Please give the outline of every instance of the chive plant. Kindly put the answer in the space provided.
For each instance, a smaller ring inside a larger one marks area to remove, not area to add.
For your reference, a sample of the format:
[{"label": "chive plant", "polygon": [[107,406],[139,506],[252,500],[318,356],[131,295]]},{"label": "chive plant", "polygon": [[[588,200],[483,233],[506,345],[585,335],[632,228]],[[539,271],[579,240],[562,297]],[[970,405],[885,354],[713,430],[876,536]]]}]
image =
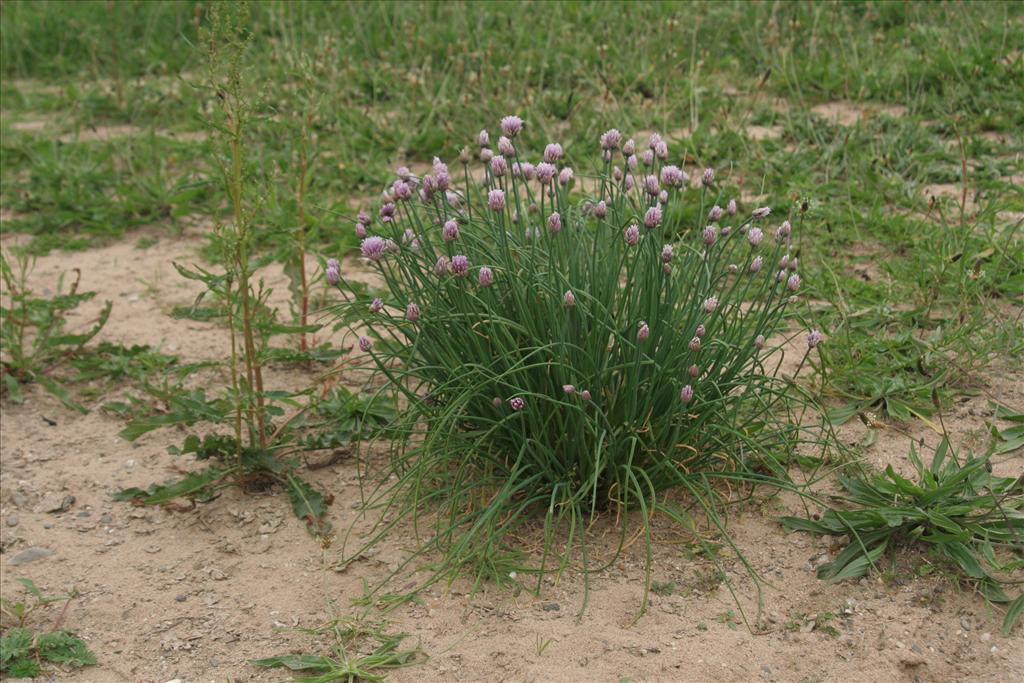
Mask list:
[{"label": "chive plant", "polygon": [[[505,116],[495,151],[487,130],[478,136],[481,173],[471,172],[473,154],[463,149],[458,173],[436,158],[431,172],[418,176],[400,167],[373,221],[364,211],[355,227],[364,260],[383,277],[383,292],[360,294],[346,284],[337,260],[328,260],[324,275],[345,294],[336,312],[342,322],[361,330],[357,347],[403,401],[392,465],[369,499],[393,512],[368,542],[373,544],[400,520],[433,511],[434,533],[424,546],[443,550],[446,570],[470,567],[478,579],[504,577],[502,557],[512,557],[508,534],[531,519],[544,519],[545,541],[542,558],[517,570],[543,574],[564,569],[577,549],[587,569],[585,527],[600,511],[641,512],[646,533],[649,583],[650,515],[660,510],[681,521],[665,494],[681,488],[709,507],[716,494],[711,483],[716,476],[784,474],[778,456],[792,448],[796,428],[779,417],[786,394],[766,340],[779,331],[800,287],[788,220],[770,228],[768,206],[743,213],[707,168],[691,183],[688,173],[671,162],[667,143],[655,134],[644,149],[612,129],[601,135],[594,171],[585,176],[565,163],[562,146],[549,143],[535,165],[521,146],[522,119]],[[822,340],[820,331],[806,336],[807,353]],[[555,531],[568,530],[568,544],[555,548]]]}]

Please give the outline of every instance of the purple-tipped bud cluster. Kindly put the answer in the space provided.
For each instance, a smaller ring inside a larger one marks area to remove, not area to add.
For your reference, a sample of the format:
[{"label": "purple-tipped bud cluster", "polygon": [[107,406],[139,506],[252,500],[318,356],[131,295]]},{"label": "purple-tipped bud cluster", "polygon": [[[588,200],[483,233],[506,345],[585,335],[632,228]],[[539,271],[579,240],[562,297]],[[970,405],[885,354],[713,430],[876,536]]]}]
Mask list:
[{"label": "purple-tipped bud cluster", "polygon": [[713,313],[716,309],[718,305],[718,298],[713,296],[706,299],[703,304],[703,308],[704,312],[708,314]]},{"label": "purple-tipped bud cluster", "polygon": [[570,308],[575,307],[576,303],[576,299],[574,294],[571,290],[567,290],[563,296],[563,303],[566,308]]},{"label": "purple-tipped bud cluster", "polygon": [[434,267],[434,272],[437,277],[443,277],[449,272],[451,264],[447,256],[442,255],[437,260]]},{"label": "purple-tipped bud cluster", "polygon": [[513,397],[509,402],[509,406],[515,411],[521,411],[525,406],[525,402],[523,398],[519,397]]},{"label": "purple-tipped bud cluster", "polygon": [[628,157],[635,154],[636,148],[636,142],[631,138],[624,143],[622,151],[624,156]]},{"label": "purple-tipped bud cluster", "polygon": [[588,390],[584,389],[580,394],[581,398],[585,401],[590,401],[591,399],[591,392]]},{"label": "purple-tipped bud cluster", "polygon": [[547,218],[547,224],[549,229],[553,234],[557,234],[562,228],[562,222],[560,214],[558,212],[554,212]]},{"label": "purple-tipped bud cluster", "polygon": [[363,352],[369,352],[372,348],[373,344],[371,339],[366,336],[360,336],[358,339],[358,345],[359,349]]},{"label": "purple-tipped bud cluster", "polygon": [[389,249],[388,241],[379,236],[372,236],[363,240],[360,247],[362,256],[376,262],[380,260]]},{"label": "purple-tipped bud cluster", "polygon": [[764,235],[763,231],[759,228],[754,227],[749,230],[747,236],[748,241],[750,245],[755,247],[758,246],[763,239]]},{"label": "purple-tipped bud cluster", "polygon": [[485,147],[480,150],[479,157],[481,161],[485,163],[489,163],[494,157],[494,152],[489,148]]},{"label": "purple-tipped bud cluster", "polygon": [[736,215],[738,208],[735,199],[730,199],[727,205],[727,213],[730,215]]},{"label": "purple-tipped bud cluster", "polygon": [[549,163],[554,163],[561,159],[564,153],[561,145],[557,143],[550,143],[546,145],[543,154],[543,161]]},{"label": "purple-tipped bud cluster", "polygon": [[381,221],[386,223],[392,221],[396,210],[395,204],[389,201],[383,204],[379,210],[379,214]]},{"label": "purple-tipped bud cluster", "polygon": [[370,224],[370,215],[364,210],[360,210],[357,216],[357,222],[367,226]]},{"label": "purple-tipped bud cluster", "polygon": [[694,391],[691,385],[685,385],[680,392],[680,399],[684,404],[688,404],[692,400],[694,395]]},{"label": "purple-tipped bud cluster", "polygon": [[658,178],[654,175],[647,175],[644,179],[644,189],[650,196],[658,196],[661,190]]},{"label": "purple-tipped bud cluster", "polygon": [[599,219],[603,219],[607,216],[608,210],[606,202],[602,200],[597,203],[594,207],[593,211],[595,216]]},{"label": "purple-tipped bud cluster", "polygon": [[493,282],[493,271],[488,266],[482,266],[479,271],[478,276],[478,282],[480,286],[485,287],[490,286]]},{"label": "purple-tipped bud cluster", "polygon": [[374,314],[378,313],[382,311],[384,306],[383,302],[381,298],[378,297],[373,299],[369,307],[369,311]]},{"label": "purple-tipped bud cluster", "polygon": [[749,267],[749,271],[752,273],[758,273],[762,269],[763,265],[763,260],[762,256],[758,255],[752,261]]},{"label": "purple-tipped bud cluster", "polygon": [[640,239],[640,232],[638,227],[636,224],[632,224],[624,230],[624,241],[630,246],[636,246]]},{"label": "purple-tipped bud cluster", "polygon": [[718,237],[718,232],[715,226],[709,225],[703,229],[703,240],[705,245],[710,247],[710,246],[714,245]]},{"label": "purple-tipped bud cluster", "polygon": [[640,160],[644,165],[649,167],[654,165],[654,150],[644,150],[640,155]]},{"label": "purple-tipped bud cluster", "polygon": [[646,212],[644,218],[645,227],[649,229],[657,228],[662,223],[662,209],[658,206],[652,206]]},{"label": "purple-tipped bud cluster", "polygon": [[503,177],[506,173],[508,169],[508,164],[504,156],[497,156],[492,158],[490,164],[492,175],[496,177]]},{"label": "purple-tipped bud cluster", "polygon": [[340,264],[338,260],[333,258],[331,258],[326,261],[325,276],[328,283],[333,286],[338,284],[340,280]]},{"label": "purple-tipped bud cluster", "polygon": [[765,345],[766,341],[765,336],[760,334],[755,338],[754,345],[758,350],[763,349]]},{"label": "purple-tipped bud cluster", "polygon": [[676,166],[672,165],[666,165],[661,170],[661,181],[665,186],[670,187],[678,188],[683,186],[687,179],[686,173]]},{"label": "purple-tipped bud cluster", "polygon": [[752,212],[753,218],[758,219],[762,219],[767,217],[771,212],[771,207],[759,207]]},{"label": "purple-tipped bud cluster", "polygon": [[637,343],[642,343],[647,340],[650,334],[650,330],[648,324],[644,321],[640,321],[638,325],[637,338]]},{"label": "purple-tipped bud cluster", "polygon": [[715,173],[714,169],[710,167],[704,169],[702,176],[702,181],[704,186],[709,186],[714,183]]},{"label": "purple-tipped bud cluster", "polygon": [[403,180],[397,180],[392,186],[392,195],[396,201],[405,201],[411,198],[413,190],[411,185]]},{"label": "purple-tipped bud cluster", "polygon": [[514,176],[523,178],[528,181],[534,179],[536,175],[536,170],[534,165],[528,162],[514,162],[512,166],[512,171]]},{"label": "purple-tipped bud cluster", "polygon": [[458,277],[464,277],[467,275],[469,268],[469,259],[464,255],[456,255],[451,258],[450,270],[452,274]]},{"label": "purple-tipped bud cluster", "polygon": [[496,211],[502,211],[505,207],[505,196],[503,191],[499,189],[493,189],[488,192],[488,205],[491,210]]},{"label": "purple-tipped bud cluster", "polygon": [[444,223],[442,230],[442,237],[445,242],[451,242],[457,240],[460,235],[459,227],[455,220],[449,220]]},{"label": "purple-tipped bud cluster", "polygon": [[695,353],[700,351],[701,345],[701,339],[695,335],[690,341],[688,345],[689,350]]},{"label": "purple-tipped bud cluster", "polygon": [[559,174],[559,183],[563,186],[568,186],[572,181],[574,177],[574,173],[572,169],[568,167],[564,167]]},{"label": "purple-tipped bud cluster", "polygon": [[499,138],[498,145],[498,153],[505,157],[511,157],[515,155],[515,149],[511,141],[508,137],[503,136]]},{"label": "purple-tipped bud cluster", "polygon": [[672,244],[667,244],[662,247],[661,258],[662,262],[666,264],[670,263],[674,257],[674,250]]},{"label": "purple-tipped bud cluster", "polygon": [[365,238],[368,233],[366,225],[362,223],[357,223],[355,227],[355,234],[357,238],[361,240]]},{"label": "purple-tipped bud cluster", "polygon": [[576,393],[576,387],[571,384],[566,384],[561,386],[563,391],[566,395],[572,395]]},{"label": "purple-tipped bud cluster", "polygon": [[807,345],[809,349],[813,349],[824,340],[824,336],[822,332],[816,329],[812,329],[809,333],[807,337]]},{"label": "purple-tipped bud cluster", "polygon": [[721,219],[724,214],[723,210],[719,205],[714,205],[709,212],[708,217],[709,221],[717,221]]},{"label": "purple-tipped bud cluster", "polygon": [[603,150],[610,151],[617,149],[621,141],[621,134],[618,130],[613,128],[607,131],[601,135],[600,140],[601,147]]},{"label": "purple-tipped bud cluster", "polygon": [[787,279],[787,289],[792,292],[796,292],[799,288],[801,280],[799,274],[794,273]]},{"label": "purple-tipped bud cluster", "polygon": [[660,159],[664,160],[668,158],[669,153],[668,146],[666,142],[662,140],[657,143],[654,147],[653,151],[656,156]]},{"label": "purple-tipped bud cluster", "polygon": [[481,130],[478,136],[478,145],[482,148],[489,147],[490,143],[489,132],[485,129]]},{"label": "purple-tipped bud cluster", "polygon": [[411,302],[406,306],[405,316],[407,320],[411,322],[415,322],[419,320],[420,316],[420,307],[415,303]]},{"label": "purple-tipped bud cluster", "polygon": [[551,182],[557,173],[557,168],[552,164],[548,162],[542,162],[536,166],[536,172],[537,178],[541,185],[546,186],[551,183]]},{"label": "purple-tipped bud cluster", "polygon": [[695,336],[702,339],[706,334],[706,328],[703,324],[699,324],[695,331]]},{"label": "purple-tipped bud cluster", "polygon": [[786,220],[778,227],[775,233],[775,237],[778,242],[783,242],[790,236],[791,232],[791,226],[788,220]]},{"label": "purple-tipped bud cluster", "polygon": [[700,372],[700,369],[698,365],[694,364],[688,368],[688,373],[690,376],[695,378],[699,376]]},{"label": "purple-tipped bud cluster", "polygon": [[514,137],[523,129],[523,122],[521,118],[514,115],[502,117],[501,124],[501,128],[504,134],[509,137]]}]

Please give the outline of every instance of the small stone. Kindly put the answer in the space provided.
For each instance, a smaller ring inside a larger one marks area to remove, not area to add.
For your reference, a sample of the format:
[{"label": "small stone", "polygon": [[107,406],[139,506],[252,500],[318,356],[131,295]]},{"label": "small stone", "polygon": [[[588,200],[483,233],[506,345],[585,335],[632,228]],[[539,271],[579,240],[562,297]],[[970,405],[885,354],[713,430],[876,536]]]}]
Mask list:
[{"label": "small stone", "polygon": [[175,600],[178,602],[184,602],[186,601],[188,596],[186,594],[183,594],[176,596]]},{"label": "small stone", "polygon": [[981,634],[980,639],[983,642],[987,642],[991,641],[992,637],[991,633],[986,632],[986,633]]},{"label": "small stone", "polygon": [[542,610],[548,612],[559,611],[561,606],[557,603],[544,603],[542,606]]},{"label": "small stone", "polygon": [[769,666],[763,666],[759,674],[762,679],[766,681],[774,681],[774,675]]},{"label": "small stone", "polygon": [[7,517],[6,522],[7,527],[14,527],[18,525],[19,521],[18,516],[12,515]]},{"label": "small stone", "polygon": [[926,663],[926,659],[920,654],[912,652],[906,652],[900,654],[899,661],[900,665],[907,668],[911,668],[920,666]]},{"label": "small stone", "polygon": [[48,530],[53,528],[54,526],[52,522],[45,522],[43,526],[44,528]]},{"label": "small stone", "polygon": [[113,519],[110,513],[103,513],[100,517],[99,522],[104,525],[109,525],[113,523]]},{"label": "small stone", "polygon": [[55,493],[46,493],[34,510],[35,512],[52,513],[58,513],[67,511],[74,503],[76,499],[71,495],[61,496]]},{"label": "small stone", "polygon": [[82,518],[86,518],[91,516],[91,512],[88,510],[83,510],[78,513],[77,512],[77,517]]},{"label": "small stone", "polygon": [[16,566],[27,564],[48,557],[54,553],[52,550],[41,547],[31,547],[13,556],[8,562],[9,565]]},{"label": "small stone", "polygon": [[970,619],[966,616],[962,616],[960,619],[960,625],[964,631],[970,631],[973,625]]}]

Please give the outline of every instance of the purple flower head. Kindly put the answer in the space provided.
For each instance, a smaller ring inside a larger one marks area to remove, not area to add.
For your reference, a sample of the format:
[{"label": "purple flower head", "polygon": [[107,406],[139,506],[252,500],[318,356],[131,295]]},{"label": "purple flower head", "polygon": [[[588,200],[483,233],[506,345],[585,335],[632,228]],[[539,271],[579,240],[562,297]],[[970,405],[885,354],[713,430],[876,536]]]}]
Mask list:
[{"label": "purple flower head", "polygon": [[563,303],[566,308],[573,308],[576,304],[576,299],[574,294],[571,290],[567,290],[563,296]]},{"label": "purple flower head", "polygon": [[642,343],[647,340],[650,334],[650,330],[648,324],[644,321],[640,321],[638,325],[637,338],[637,343]]},{"label": "purple flower head", "polygon": [[756,247],[762,240],[764,236],[763,231],[759,228],[754,227],[750,229],[747,235],[747,239],[751,245]]},{"label": "purple flower head", "polygon": [[718,205],[714,205],[709,212],[708,217],[709,221],[717,221],[721,219],[724,213],[722,208]]},{"label": "purple flower head", "polygon": [[688,346],[690,351],[695,353],[699,351],[701,347],[701,338],[694,336],[690,341]]},{"label": "purple flower head", "polygon": [[791,232],[791,226],[788,220],[782,223],[777,229],[775,233],[775,237],[778,242],[782,242],[790,236]]},{"label": "purple flower head", "polygon": [[442,277],[448,273],[450,269],[450,262],[447,256],[442,255],[437,260],[434,267],[434,272],[437,277]]},{"label": "purple flower head", "polygon": [[762,256],[758,255],[752,261],[749,267],[749,271],[752,273],[756,273],[760,271],[763,265],[763,260]]},{"label": "purple flower head", "polygon": [[626,160],[626,165],[630,171],[635,171],[638,165],[638,160],[636,155],[630,155]]},{"label": "purple flower head", "polygon": [[661,259],[663,263],[669,263],[673,260],[674,254],[673,246],[671,244],[667,244],[663,246],[661,254]]},{"label": "purple flower head", "polygon": [[396,169],[396,175],[400,180],[404,181],[408,181],[412,176],[412,174],[408,167],[404,166],[401,166]]},{"label": "purple flower head", "polygon": [[419,320],[420,316],[420,310],[419,306],[415,303],[410,302],[406,308],[405,315],[406,319],[411,322],[415,322]]},{"label": "purple flower head", "polygon": [[680,399],[684,404],[688,404],[692,400],[694,395],[694,391],[691,385],[687,385],[682,388],[680,395]]},{"label": "purple flower head", "polygon": [[644,179],[644,188],[646,192],[652,196],[657,196],[660,192],[660,185],[658,179],[655,175],[647,175]]},{"label": "purple flower head", "polygon": [[372,341],[369,337],[365,336],[360,336],[358,339],[358,346],[362,352],[369,352],[373,345]]},{"label": "purple flower head", "polygon": [[450,270],[456,277],[464,277],[467,275],[469,268],[469,259],[464,255],[456,255],[451,258]]},{"label": "purple flower head", "polygon": [[471,155],[470,151],[467,147],[463,147],[459,153],[459,160],[463,165],[468,164],[471,160]]},{"label": "purple flower head", "polygon": [[481,130],[478,136],[478,143],[481,148],[489,146],[490,140],[488,131],[485,129]]},{"label": "purple flower head", "polygon": [[807,337],[807,345],[809,349],[813,349],[824,340],[824,336],[821,331],[816,329],[812,329],[809,333]]},{"label": "purple flower head", "polygon": [[416,236],[415,232],[410,228],[406,228],[403,233],[403,242],[408,243],[414,240]]},{"label": "purple flower head", "polygon": [[499,397],[495,397],[492,401],[493,406],[496,408],[500,408],[503,404],[503,400]]},{"label": "purple flower head", "polygon": [[659,141],[655,146],[653,151],[658,158],[664,160],[668,158],[669,152],[667,143],[663,141]]},{"label": "purple flower head", "polygon": [[492,174],[496,177],[501,177],[506,174],[508,167],[505,157],[501,156],[495,156],[490,163]]},{"label": "purple flower head", "polygon": [[510,139],[504,136],[499,138],[498,145],[498,150],[500,154],[506,157],[511,157],[515,155],[515,149]]},{"label": "purple flower head", "polygon": [[369,225],[371,220],[369,214],[365,210],[361,210],[357,215],[357,222],[363,224],[364,226]]},{"label": "purple flower head", "polygon": [[632,224],[624,230],[624,241],[630,246],[635,246],[638,244],[640,237],[640,232],[638,227],[636,224]]},{"label": "purple flower head", "polygon": [[700,369],[698,365],[694,364],[688,368],[688,374],[692,377],[696,378],[700,373]]},{"label": "purple flower head", "polygon": [[700,323],[696,329],[695,333],[698,338],[703,338],[706,334],[706,329],[704,325]]},{"label": "purple flower head", "polygon": [[384,222],[390,222],[396,210],[396,205],[390,202],[386,202],[381,207],[379,211],[380,218]]},{"label": "purple flower head", "polygon": [[559,183],[564,186],[567,186],[572,181],[574,177],[574,173],[572,169],[568,167],[564,167],[559,174]]},{"label": "purple flower head", "polygon": [[543,161],[550,163],[554,163],[563,157],[563,149],[561,145],[557,143],[550,143],[546,145],[543,154]]},{"label": "purple flower head", "polygon": [[340,280],[340,265],[336,259],[329,259],[325,271],[325,277],[328,283],[333,286],[338,284]]},{"label": "purple flower head", "polygon": [[662,190],[658,196],[658,201],[663,205],[668,203],[669,196],[667,190]]},{"label": "purple flower head", "polygon": [[590,401],[591,399],[591,394],[588,390],[584,389],[580,394],[581,398],[585,401]]},{"label": "purple flower head", "polygon": [[620,182],[623,178],[623,172],[621,168],[617,166],[613,167],[612,176],[616,182]]},{"label": "purple flower head", "polygon": [[763,349],[766,341],[765,336],[760,334],[755,338],[754,345],[758,350]]},{"label": "purple flower head", "polygon": [[632,191],[635,184],[633,176],[626,176],[624,182],[624,186],[626,191]]},{"label": "purple flower head", "polygon": [[653,166],[654,162],[654,150],[644,150],[640,155],[640,160],[644,165],[649,166]]},{"label": "purple flower head", "polygon": [[712,246],[717,240],[718,232],[715,226],[711,225],[705,227],[703,231],[703,241],[706,246]]},{"label": "purple flower head", "polygon": [[730,199],[727,205],[727,211],[729,215],[735,215],[738,209],[735,199]]},{"label": "purple flower head", "polygon": [[373,299],[369,307],[369,311],[372,313],[378,313],[382,311],[384,306],[382,299],[378,297]]},{"label": "purple flower head", "polygon": [[561,230],[562,226],[562,222],[560,214],[558,212],[554,212],[548,217],[547,222],[549,230],[553,233],[557,233]]},{"label": "purple flower head", "polygon": [[718,305],[718,301],[716,297],[713,296],[706,299],[703,304],[703,310],[709,314],[714,312]]},{"label": "purple flower head", "polygon": [[720,233],[722,237],[727,237],[731,234],[732,230],[733,229],[729,226],[724,226],[721,231],[721,233]]},{"label": "purple flower head", "polygon": [[485,163],[489,163],[494,156],[493,151],[489,148],[482,148],[479,156],[481,161]]},{"label": "purple flower head", "polygon": [[574,385],[570,384],[562,385],[563,392],[568,395],[576,394],[576,389]]},{"label": "purple flower head", "polygon": [[779,268],[784,270],[788,268],[790,256],[788,253],[781,257],[779,264]]},{"label": "purple flower head", "polygon": [[636,149],[636,144],[634,140],[630,137],[624,144],[622,149],[624,156],[629,156],[634,154]]},{"label": "purple flower head", "polygon": [[796,257],[791,257],[788,268],[792,271],[795,271],[798,267],[799,259]]},{"label": "purple flower head", "polygon": [[759,207],[752,212],[753,218],[757,219],[761,219],[767,217],[771,212],[771,207]]},{"label": "purple flower head", "polygon": [[595,205],[593,211],[595,216],[599,219],[604,219],[607,215],[608,211],[606,202],[602,200]]},{"label": "purple flower head", "polygon": [[787,289],[792,292],[796,292],[799,288],[801,280],[799,274],[794,273],[787,279]]},{"label": "purple flower head", "polygon": [[478,277],[478,282],[480,286],[485,287],[490,286],[493,281],[493,274],[492,269],[486,266],[482,266],[479,270]]},{"label": "purple flower head", "polygon": [[702,181],[705,186],[709,186],[713,184],[715,176],[715,172],[713,168],[709,167],[704,169],[702,177]]},{"label": "purple flower head", "polygon": [[644,218],[645,227],[649,229],[653,229],[659,226],[662,220],[662,209],[658,206],[653,206],[646,211]]},{"label": "purple flower head", "polygon": [[556,175],[557,171],[556,167],[552,164],[547,162],[542,162],[536,166],[537,180],[544,186],[548,185]]},{"label": "purple flower head", "polygon": [[445,242],[450,242],[458,239],[460,235],[459,227],[455,220],[449,220],[444,223],[442,230],[442,237]]},{"label": "purple flower head", "polygon": [[613,128],[602,134],[600,138],[600,143],[603,150],[613,150],[618,148],[621,141],[621,134],[618,130]]},{"label": "purple flower head", "polygon": [[512,115],[502,118],[501,127],[504,134],[510,138],[515,136],[523,129],[523,122],[521,118],[517,116]]},{"label": "purple flower head", "polygon": [[686,179],[686,174],[676,166],[672,165],[666,165],[661,170],[661,182],[668,187],[681,187],[684,183]]},{"label": "purple flower head", "polygon": [[519,397],[513,397],[509,402],[510,407],[515,411],[521,411],[525,406],[525,402],[523,398]]},{"label": "purple flower head", "polygon": [[488,196],[488,205],[491,210],[496,211],[502,211],[505,207],[505,196],[503,191],[499,189],[494,189],[489,191]]},{"label": "purple flower head", "polygon": [[401,201],[408,200],[412,195],[412,188],[410,184],[402,180],[396,180],[392,187],[392,194],[396,201]]},{"label": "purple flower head", "polygon": [[649,140],[649,148],[653,151],[657,145],[663,141],[661,136],[657,133],[651,133]]},{"label": "purple flower head", "polygon": [[362,256],[376,262],[383,257],[389,246],[384,238],[377,236],[371,236],[361,241],[361,252]]},{"label": "purple flower head", "polygon": [[512,171],[514,176],[523,178],[526,180],[531,180],[535,177],[536,173],[534,165],[528,162],[515,162],[512,166]]}]

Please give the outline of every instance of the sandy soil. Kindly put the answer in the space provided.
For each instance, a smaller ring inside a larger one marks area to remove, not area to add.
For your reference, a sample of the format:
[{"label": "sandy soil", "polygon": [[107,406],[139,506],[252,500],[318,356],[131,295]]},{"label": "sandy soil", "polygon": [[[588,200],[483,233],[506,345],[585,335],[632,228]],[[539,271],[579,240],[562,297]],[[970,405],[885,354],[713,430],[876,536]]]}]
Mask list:
[{"label": "sandy soil", "polygon": [[[579,576],[568,575],[557,585],[548,584],[540,598],[491,587],[471,598],[462,582],[426,590],[422,605],[410,604],[392,611],[393,629],[411,634],[405,645],[422,647],[424,662],[393,674],[393,681],[449,680],[453,681],[650,680],[677,681],[1003,681],[1024,679],[1024,635],[999,636],[999,618],[980,598],[937,576],[827,584],[815,579],[814,568],[836,552],[829,540],[784,532],[774,517],[801,509],[785,497],[734,509],[728,523],[737,544],[766,582],[762,624],[752,623],[757,611],[753,584],[734,554],[721,554],[754,631],[728,616],[738,608],[727,590],[711,579],[715,566],[686,552],[686,539],[668,524],[659,525],[653,580],[676,584],[672,596],[652,595],[649,613],[631,625],[642,598],[643,562],[638,543],[611,569],[592,580],[589,609],[579,623],[574,619],[584,594]],[[165,452],[184,435],[175,429],[155,431],[131,444],[116,436],[123,423],[98,411],[79,416],[44,393],[30,388],[25,405],[2,404],[0,494],[2,592],[6,598],[22,595],[16,577],[28,576],[50,594],[73,586],[80,591],[64,622],[88,641],[100,663],[79,673],[57,674],[55,680],[130,681],[284,680],[283,673],[256,670],[247,660],[288,652],[325,652],[325,643],[309,635],[276,631],[281,626],[311,627],[351,610],[350,601],[362,595],[362,579],[375,580],[402,562],[412,545],[402,532],[338,572],[339,544],[323,550],[292,515],[282,492],[246,495],[235,489],[189,512],[136,508],[110,500],[112,490],[167,479],[188,462]],[[106,299],[115,304],[102,338],[127,344],[151,344],[190,361],[219,356],[228,339],[217,325],[170,319],[169,310],[192,301],[197,289],[174,272],[172,261],[193,262],[202,238],[192,229],[179,239],[162,235],[156,247],[136,249],[138,237],[83,253],[41,257],[30,281],[40,291],[51,288],[60,269],[82,268],[81,290],[99,293],[70,323],[84,328]],[[959,402],[946,421],[959,443],[976,443],[990,418],[989,395],[1024,410],[1024,374],[1007,368],[988,381],[977,396]],[[354,460],[346,459],[309,477],[336,496],[330,522],[341,532],[357,520],[359,500]],[[909,435],[885,428],[862,456],[872,465],[905,467],[909,437],[938,438],[925,425],[911,425]],[[276,369],[267,380],[272,386],[303,386],[317,377],[291,369]],[[31,546],[53,551],[48,557],[15,568],[10,558]],[[844,442],[861,443],[867,429],[855,420],[840,433]],[[279,269],[265,273],[281,302],[286,292]],[[1000,471],[1021,472],[1024,457],[1016,455],[998,463]],[[53,497],[75,497],[65,512],[45,512]],[[53,623],[60,608],[51,605],[33,617],[40,624]],[[359,263],[350,261],[346,271],[359,276]],[[5,235],[2,244],[9,247],[18,236]]]}]

